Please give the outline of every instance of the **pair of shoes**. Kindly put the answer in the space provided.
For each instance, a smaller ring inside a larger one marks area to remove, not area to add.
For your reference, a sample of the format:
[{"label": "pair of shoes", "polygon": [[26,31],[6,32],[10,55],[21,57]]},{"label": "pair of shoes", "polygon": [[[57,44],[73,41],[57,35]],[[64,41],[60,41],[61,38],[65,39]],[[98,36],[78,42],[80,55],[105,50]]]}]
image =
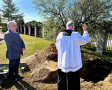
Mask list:
[{"label": "pair of shoes", "polygon": [[25,77],[18,75],[14,77],[17,79],[23,79]]}]

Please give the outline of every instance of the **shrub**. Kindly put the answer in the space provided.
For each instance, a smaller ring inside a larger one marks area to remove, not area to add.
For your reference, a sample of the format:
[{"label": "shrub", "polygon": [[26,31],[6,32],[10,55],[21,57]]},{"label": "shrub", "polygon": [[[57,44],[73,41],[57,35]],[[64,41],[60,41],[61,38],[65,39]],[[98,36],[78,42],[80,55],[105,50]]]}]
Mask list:
[{"label": "shrub", "polygon": [[2,30],[2,32],[5,32],[9,29],[7,27],[3,27]]}]

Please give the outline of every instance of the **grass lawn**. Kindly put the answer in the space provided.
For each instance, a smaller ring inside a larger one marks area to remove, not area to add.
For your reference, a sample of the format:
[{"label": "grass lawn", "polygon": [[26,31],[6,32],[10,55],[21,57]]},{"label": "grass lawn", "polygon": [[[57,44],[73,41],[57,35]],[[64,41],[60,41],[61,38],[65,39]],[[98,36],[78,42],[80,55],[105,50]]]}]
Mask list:
[{"label": "grass lawn", "polygon": [[111,36],[109,37],[108,38],[108,39],[112,39],[112,36]]},{"label": "grass lawn", "polygon": [[2,32],[2,29],[0,29],[0,32]]},{"label": "grass lawn", "polygon": [[[26,46],[26,51],[24,52],[24,56],[20,57],[23,58],[24,58],[34,54],[35,53],[43,49],[47,46],[52,43],[54,43],[54,42],[47,40],[43,40],[42,38],[38,38],[33,36],[31,36],[20,34],[20,35],[24,41]],[[96,47],[93,45],[89,46],[87,45],[83,45],[85,46],[81,46],[81,50],[83,54],[84,55],[90,58],[91,60],[99,58],[103,60],[105,60],[112,63],[112,50],[111,52],[107,51],[106,54],[100,54],[96,52]],[[8,60],[4,57],[6,57],[6,45],[4,41],[0,44],[0,63],[8,63]]]},{"label": "grass lawn", "polygon": [[111,63],[112,63],[112,51],[106,51],[106,53],[105,54],[101,54],[96,52],[96,46],[94,45],[89,45],[91,46],[87,45],[83,45],[85,46],[81,46],[81,50],[84,56],[86,56],[92,60],[97,59],[97,58],[100,59],[107,61]]},{"label": "grass lawn", "polygon": [[[32,36],[31,36],[20,34],[21,37],[25,43],[26,47],[26,51],[24,52],[24,56],[20,57],[23,58],[24,58],[34,54],[35,53],[43,49],[47,46],[52,43],[54,43],[54,42],[46,40],[41,39],[43,38],[39,38]],[[6,45],[4,40],[1,44],[0,42],[0,64],[4,64],[2,63],[7,64],[9,62],[6,58]]]},{"label": "grass lawn", "polygon": [[[21,89],[25,90],[23,89],[36,90],[44,90],[41,88],[47,88],[47,90],[57,90],[53,88],[57,88],[57,81],[54,80],[53,83],[51,80],[51,83],[44,83],[36,82],[32,82],[31,76],[31,72],[27,72],[23,73],[25,74],[21,73],[21,70],[18,71],[20,71],[20,75],[24,76],[24,79],[18,81],[18,83],[16,83],[13,85],[9,80],[5,80],[5,82],[3,84],[3,90],[6,89],[14,90],[16,89],[20,90]],[[54,43],[54,42],[46,40],[44,40],[41,38],[37,38],[33,36],[31,36],[20,34],[25,43],[26,47],[26,51],[24,52],[24,56],[21,58],[24,58],[33,54],[43,49],[47,46],[52,43]],[[93,45],[86,44],[88,45],[81,46],[81,50],[84,56],[85,56],[92,60],[99,58],[103,60],[105,60],[112,63],[112,51],[111,53],[109,52],[105,53],[107,54],[100,54],[96,53],[96,47]],[[88,83],[84,81],[82,82],[81,83],[81,88],[84,90],[94,89],[97,90],[101,90],[103,89],[98,89],[102,87],[108,88],[108,86],[104,86],[105,83],[100,85],[100,84],[97,85],[96,83],[95,86],[91,84],[90,86],[86,86],[88,85],[85,83]],[[0,44],[0,63],[8,63],[8,60],[5,58],[6,54],[5,56],[6,50],[6,45],[4,41]],[[111,86],[111,84],[108,85]],[[109,78],[111,81],[110,77]],[[51,89],[48,89],[49,88]]]}]

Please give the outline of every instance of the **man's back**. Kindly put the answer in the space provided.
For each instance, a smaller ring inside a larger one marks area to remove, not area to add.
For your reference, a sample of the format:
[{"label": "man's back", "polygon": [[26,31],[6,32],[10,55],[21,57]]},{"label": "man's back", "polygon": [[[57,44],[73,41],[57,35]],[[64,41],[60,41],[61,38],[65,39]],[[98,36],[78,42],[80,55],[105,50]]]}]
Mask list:
[{"label": "man's back", "polygon": [[62,70],[64,72],[76,71],[82,67],[82,62],[81,58],[80,45],[83,45],[87,43],[88,41],[89,43],[89,38],[87,30],[86,32],[85,30],[83,36],[79,35],[81,34],[77,32],[71,32],[71,35],[70,32],[67,36],[68,31],[67,30],[58,34],[56,42],[56,46],[58,51],[58,68]]},{"label": "man's back", "polygon": [[82,25],[83,31],[84,31],[83,36],[79,35],[81,34],[77,32],[73,32],[75,28],[75,25],[73,21],[68,21],[66,25],[66,29],[62,32],[58,34],[56,41],[56,45],[58,52],[58,90],[80,90],[80,71],[79,71],[82,66],[81,53],[80,49],[80,45],[83,45],[89,42],[89,36],[87,31],[87,27],[86,25]]}]

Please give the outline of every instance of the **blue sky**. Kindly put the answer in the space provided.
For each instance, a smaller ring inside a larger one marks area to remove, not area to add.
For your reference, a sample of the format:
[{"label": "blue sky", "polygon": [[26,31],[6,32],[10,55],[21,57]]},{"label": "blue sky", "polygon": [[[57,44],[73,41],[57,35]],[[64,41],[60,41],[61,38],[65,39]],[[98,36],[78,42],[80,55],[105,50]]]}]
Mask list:
[{"label": "blue sky", "polygon": [[[38,14],[36,9],[34,8],[35,6],[32,2],[34,1],[32,0],[13,0],[13,4],[14,3],[17,5],[15,6],[19,8],[19,13],[24,13],[25,17],[24,15],[24,21],[26,22],[34,20],[39,22],[43,21],[42,15],[41,17],[39,14]],[[3,3],[2,0],[0,0],[0,8],[1,8]]]},{"label": "blue sky", "polygon": [[[38,22],[40,22],[44,21],[43,17],[36,12],[38,11],[34,8],[35,6],[32,2],[34,1],[32,0],[13,0],[13,4],[14,2],[19,9],[19,13],[24,13],[24,21],[26,22],[34,20]],[[3,3],[2,0],[0,0],[0,8],[1,8]]]}]

